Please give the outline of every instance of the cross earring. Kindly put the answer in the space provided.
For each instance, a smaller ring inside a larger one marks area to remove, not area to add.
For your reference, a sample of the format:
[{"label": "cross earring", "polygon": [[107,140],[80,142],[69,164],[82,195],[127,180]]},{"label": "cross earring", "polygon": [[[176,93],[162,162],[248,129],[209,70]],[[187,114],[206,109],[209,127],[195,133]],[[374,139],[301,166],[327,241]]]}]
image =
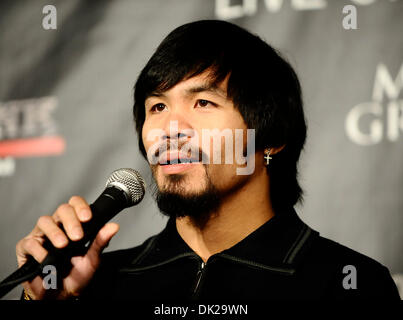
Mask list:
[{"label": "cross earring", "polygon": [[273,158],[271,157],[270,156],[270,150],[271,152],[270,148],[267,148],[264,153],[265,153],[264,159],[266,160],[266,165],[267,167],[269,165],[269,161]]}]

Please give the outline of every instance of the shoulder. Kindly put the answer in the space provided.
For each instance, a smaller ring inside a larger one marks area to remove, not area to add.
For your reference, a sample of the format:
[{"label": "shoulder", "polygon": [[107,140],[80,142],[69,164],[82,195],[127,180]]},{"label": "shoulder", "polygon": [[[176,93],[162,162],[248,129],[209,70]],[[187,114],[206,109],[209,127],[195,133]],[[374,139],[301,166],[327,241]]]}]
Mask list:
[{"label": "shoulder", "polygon": [[313,244],[311,248],[312,252],[312,255],[324,263],[334,264],[338,265],[339,264],[354,263],[367,266],[371,268],[378,269],[384,266],[374,259],[337,242],[321,236],[319,236]]},{"label": "shoulder", "polygon": [[393,280],[387,267],[374,259],[350,248],[337,242],[321,236],[318,236],[312,243],[308,251],[305,256],[305,268],[311,268],[311,274],[316,274],[318,279],[327,284],[327,293],[333,297],[346,298],[369,298],[373,297],[390,298],[399,298],[397,288]]},{"label": "shoulder", "polygon": [[101,257],[101,267],[110,269],[119,268],[123,267],[128,264],[135,264],[137,260],[138,260],[146,253],[152,248],[154,241],[158,236],[158,234],[148,238],[140,245],[126,249],[117,250],[103,253]]},{"label": "shoulder", "polygon": [[84,300],[91,299],[108,299],[113,298],[113,294],[119,275],[119,270],[130,264],[132,264],[144,254],[147,252],[157,235],[147,238],[141,245],[130,248],[102,253],[100,264],[88,286],[83,291],[80,296],[80,299]]}]

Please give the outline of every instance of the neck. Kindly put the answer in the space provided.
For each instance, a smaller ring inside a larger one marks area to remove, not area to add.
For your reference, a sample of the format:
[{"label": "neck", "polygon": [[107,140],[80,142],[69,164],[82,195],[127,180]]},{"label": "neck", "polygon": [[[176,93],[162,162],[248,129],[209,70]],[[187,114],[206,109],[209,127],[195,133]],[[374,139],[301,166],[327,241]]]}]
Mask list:
[{"label": "neck", "polygon": [[269,180],[264,167],[264,173],[258,175],[254,175],[244,186],[224,199],[218,211],[211,215],[207,222],[202,225],[196,223],[190,217],[176,218],[176,226],[179,234],[189,247],[194,251],[206,262],[211,255],[222,251],[231,247],[246,237],[274,216],[269,194]]}]

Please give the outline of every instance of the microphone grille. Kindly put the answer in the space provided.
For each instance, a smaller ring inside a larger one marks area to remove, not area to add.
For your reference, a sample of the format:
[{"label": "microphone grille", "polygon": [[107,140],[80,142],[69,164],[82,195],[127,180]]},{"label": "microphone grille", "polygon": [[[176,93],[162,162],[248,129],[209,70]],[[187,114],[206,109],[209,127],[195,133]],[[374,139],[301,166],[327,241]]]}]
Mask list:
[{"label": "microphone grille", "polygon": [[140,202],[143,198],[145,193],[145,182],[139,172],[133,169],[129,168],[122,168],[116,170],[112,172],[108,179],[106,183],[106,187],[116,187],[120,189],[125,192],[126,196],[130,202],[129,206],[133,206]]}]

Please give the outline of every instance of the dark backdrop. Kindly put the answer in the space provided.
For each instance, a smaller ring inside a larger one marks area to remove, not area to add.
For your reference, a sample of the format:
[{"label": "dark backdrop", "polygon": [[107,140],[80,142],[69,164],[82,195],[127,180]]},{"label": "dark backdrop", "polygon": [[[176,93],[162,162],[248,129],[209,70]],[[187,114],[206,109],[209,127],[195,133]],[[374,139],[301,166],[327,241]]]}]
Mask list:
[{"label": "dark backdrop", "polygon": [[[399,284],[403,273],[403,165],[403,37],[403,1],[373,0],[340,1],[320,0],[268,0],[220,1],[208,0],[65,1],[1,1],[0,8],[0,278],[4,278],[16,268],[15,243],[32,229],[40,215],[51,214],[61,202],[66,202],[74,193],[83,196],[90,202],[101,192],[109,172],[120,167],[135,167],[150,182],[149,166],[139,155],[131,113],[133,86],[138,73],[166,34],[183,23],[206,18],[225,19],[249,29],[283,52],[295,68],[302,82],[308,128],[308,140],[300,165],[302,185],[305,191],[305,203],[296,209],[304,221],[323,235],[376,259],[388,267]],[[107,250],[139,245],[144,239],[162,229],[165,223],[148,192],[143,202],[118,216],[121,230]],[[42,21],[46,15],[41,12],[46,4],[53,4],[57,10],[57,30],[44,30]],[[347,15],[343,10],[344,5],[354,5],[357,11],[357,29],[345,29],[342,24]],[[20,289],[9,293],[8,298],[18,298]],[[195,50],[207,50],[209,43],[202,43]]]}]

